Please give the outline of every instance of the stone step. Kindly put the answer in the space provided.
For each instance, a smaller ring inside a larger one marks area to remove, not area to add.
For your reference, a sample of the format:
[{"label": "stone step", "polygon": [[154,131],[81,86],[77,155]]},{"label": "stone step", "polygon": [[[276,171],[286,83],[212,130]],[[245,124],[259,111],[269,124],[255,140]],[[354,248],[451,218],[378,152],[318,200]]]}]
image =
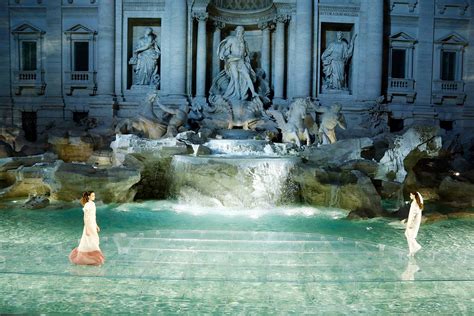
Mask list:
[{"label": "stone step", "polygon": [[[107,259],[106,264],[97,270],[79,270],[68,262],[67,256],[74,245],[69,242],[32,247],[26,244],[7,242],[0,242],[0,272],[6,273],[72,275],[97,271],[97,276],[111,278],[135,278],[157,280],[180,280],[211,281],[307,283],[312,282],[364,282],[399,281],[404,273],[417,273],[417,279],[433,280],[474,279],[474,272],[470,266],[473,258],[466,258],[465,263],[452,268],[436,269],[436,262],[448,260],[450,258],[437,253],[422,261],[421,268],[409,262],[406,257],[406,250],[392,247],[328,235],[303,233],[180,230],[159,230],[133,233],[120,233],[109,236],[101,236],[101,247]],[[15,258],[21,252],[25,257],[20,266]]]}]

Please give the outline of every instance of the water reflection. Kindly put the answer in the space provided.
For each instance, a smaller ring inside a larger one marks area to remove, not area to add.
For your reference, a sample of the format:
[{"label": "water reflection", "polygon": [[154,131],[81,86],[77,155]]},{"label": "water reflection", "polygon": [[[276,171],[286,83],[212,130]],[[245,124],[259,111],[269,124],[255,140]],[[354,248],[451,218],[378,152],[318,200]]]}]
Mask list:
[{"label": "water reflection", "polygon": [[68,270],[68,272],[72,275],[84,277],[98,277],[106,275],[104,269],[100,266],[71,266]]},{"label": "water reflection", "polygon": [[418,266],[415,258],[414,257],[410,257],[407,264],[405,271],[401,274],[401,279],[404,281],[414,281],[415,279],[415,273],[419,271],[420,271],[420,267]]}]

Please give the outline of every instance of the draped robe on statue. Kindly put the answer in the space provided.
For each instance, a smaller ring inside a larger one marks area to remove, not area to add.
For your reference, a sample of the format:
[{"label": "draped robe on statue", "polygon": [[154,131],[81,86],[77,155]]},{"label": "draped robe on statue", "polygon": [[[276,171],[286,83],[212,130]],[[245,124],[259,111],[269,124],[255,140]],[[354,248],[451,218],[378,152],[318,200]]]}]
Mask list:
[{"label": "draped robe on statue", "polygon": [[[249,89],[253,97],[257,95],[254,90],[255,73],[251,67],[248,53],[248,49],[245,41],[235,36],[229,36],[220,43],[218,51],[219,57],[221,60],[225,60],[225,65],[224,72],[228,79],[228,85],[223,95],[224,99],[231,100],[243,100],[247,99]],[[219,76],[223,75],[222,71]]]}]

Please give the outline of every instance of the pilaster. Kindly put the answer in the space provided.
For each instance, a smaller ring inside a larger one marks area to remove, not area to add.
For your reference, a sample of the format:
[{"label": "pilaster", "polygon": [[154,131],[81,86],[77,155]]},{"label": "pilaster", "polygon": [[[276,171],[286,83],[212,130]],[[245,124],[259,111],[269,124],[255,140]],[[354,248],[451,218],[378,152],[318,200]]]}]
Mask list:
[{"label": "pilaster", "polygon": [[434,20],[435,0],[424,0],[420,2],[419,14],[418,37],[417,70],[415,75],[416,89],[417,94],[416,105],[431,105],[433,70],[433,53],[434,31]]},{"label": "pilaster", "polygon": [[98,93],[105,95],[114,95],[114,75],[115,71],[114,46],[114,36],[115,24],[114,19],[115,15],[114,13],[115,5],[114,0],[101,0],[99,3],[98,17],[99,15],[98,28],[98,73],[97,77],[98,87]]},{"label": "pilaster", "polygon": [[298,0],[296,3],[296,41],[295,64],[295,93],[294,97],[306,97],[310,95],[311,91],[311,82],[312,66],[311,62],[312,42],[312,33],[313,27],[312,20],[313,12],[312,8],[313,0]]},{"label": "pilaster", "polygon": [[281,102],[284,97],[285,70],[285,24],[289,19],[289,15],[278,15],[275,20],[276,25],[275,38],[275,65],[274,88],[274,102]]},{"label": "pilaster", "polygon": [[366,75],[364,80],[365,84],[364,91],[365,99],[373,100],[381,95],[382,71],[383,36],[383,1],[379,1],[363,0],[364,4],[363,9],[366,13],[367,18],[366,25],[367,31],[365,47],[366,60],[365,71]]},{"label": "pilaster", "polygon": [[167,37],[169,53],[163,58],[168,58],[167,74],[169,79],[166,89],[165,94],[184,96],[186,95],[186,58],[187,18],[187,0],[166,0],[166,16],[168,29],[164,31],[169,32],[169,36]]},{"label": "pilaster", "polygon": [[46,65],[46,78],[45,80],[47,85],[46,90],[46,96],[49,98],[58,98],[62,97],[62,25],[61,21],[62,17],[61,6],[61,0],[50,0],[45,2],[46,8],[46,21],[47,27],[45,37],[44,48],[43,46]]},{"label": "pilaster", "polygon": [[205,97],[206,79],[206,71],[207,49],[206,45],[207,43],[206,22],[208,18],[208,12],[200,12],[198,13],[194,13],[193,17],[198,21],[197,49],[196,82],[196,97]]}]

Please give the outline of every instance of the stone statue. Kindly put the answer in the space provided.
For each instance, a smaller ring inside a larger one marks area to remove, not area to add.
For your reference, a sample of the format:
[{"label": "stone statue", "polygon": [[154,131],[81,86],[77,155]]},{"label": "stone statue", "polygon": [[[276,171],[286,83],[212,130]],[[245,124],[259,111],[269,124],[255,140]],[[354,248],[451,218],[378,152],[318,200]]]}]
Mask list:
[{"label": "stone statue", "polygon": [[220,43],[217,52],[220,59],[225,61],[225,67],[213,80],[209,93],[209,106],[205,105],[202,112],[204,118],[200,123],[201,127],[205,127],[209,129],[231,129],[235,126],[241,127],[245,130],[267,129],[267,123],[272,124],[274,131],[277,127],[264,110],[264,103],[268,105],[270,101],[269,97],[270,91],[268,83],[264,78],[265,74],[262,70],[258,76],[252,68],[247,44],[244,38],[244,28],[241,26],[237,26],[235,36],[229,36]]},{"label": "stone statue", "polygon": [[343,38],[343,32],[338,31],[336,35],[338,39],[330,44],[323,53],[321,57],[323,65],[324,80],[325,88],[335,90],[342,90],[346,89],[346,81],[345,66],[346,64],[353,54],[354,44],[357,34],[353,37],[349,45],[347,43]]},{"label": "stone statue", "polygon": [[372,136],[387,132],[389,131],[388,119],[388,115],[389,111],[387,104],[384,104],[385,96],[382,95],[378,97],[370,108],[368,108],[366,116],[363,120],[361,126],[362,127],[370,131]]},{"label": "stone statue", "polygon": [[184,126],[187,122],[188,117],[189,107],[187,104],[177,108],[173,108],[164,105],[159,102],[158,103],[159,108],[166,113],[172,115],[168,122],[166,133],[163,137],[171,138],[176,136],[180,132],[184,131]]},{"label": "stone statue", "polygon": [[121,134],[137,134],[143,137],[153,139],[158,139],[162,137],[167,132],[167,127],[165,123],[157,116],[153,110],[153,104],[156,98],[156,93],[149,93],[139,107],[138,116],[132,119],[124,119],[118,123],[115,129],[116,133]]},{"label": "stone statue", "polygon": [[227,87],[223,95],[224,99],[245,100],[248,98],[249,91],[252,98],[258,96],[254,89],[254,83],[256,79],[255,73],[251,67],[248,48],[244,36],[244,28],[241,26],[237,26],[235,30],[236,34],[235,36],[229,36],[219,44],[218,52],[217,52],[220,59],[225,61],[225,72],[229,79]]},{"label": "stone statue", "polygon": [[301,146],[301,142],[305,141],[308,146],[311,144],[311,140],[309,130],[305,122],[309,114],[308,110],[313,107],[309,99],[298,98],[292,103],[288,112],[286,113],[287,119],[286,122],[284,116],[281,112],[274,110],[268,110],[269,113],[275,118],[282,133],[282,141],[286,143],[294,142],[299,147]]},{"label": "stone statue", "polygon": [[157,41],[157,35],[154,33],[152,28],[148,27],[145,31],[144,35],[138,40],[138,44],[135,48],[133,55],[128,64],[134,65],[135,78],[134,85],[149,85],[158,87],[160,81],[160,77],[158,73],[158,60],[160,56],[160,50]]},{"label": "stone statue", "polygon": [[319,107],[316,111],[322,114],[321,121],[319,129],[319,138],[322,142],[322,144],[332,144],[337,141],[335,132],[335,128],[339,125],[342,129],[346,129],[346,124],[344,116],[341,112],[342,106],[338,103],[334,103],[330,108],[326,107]]}]

